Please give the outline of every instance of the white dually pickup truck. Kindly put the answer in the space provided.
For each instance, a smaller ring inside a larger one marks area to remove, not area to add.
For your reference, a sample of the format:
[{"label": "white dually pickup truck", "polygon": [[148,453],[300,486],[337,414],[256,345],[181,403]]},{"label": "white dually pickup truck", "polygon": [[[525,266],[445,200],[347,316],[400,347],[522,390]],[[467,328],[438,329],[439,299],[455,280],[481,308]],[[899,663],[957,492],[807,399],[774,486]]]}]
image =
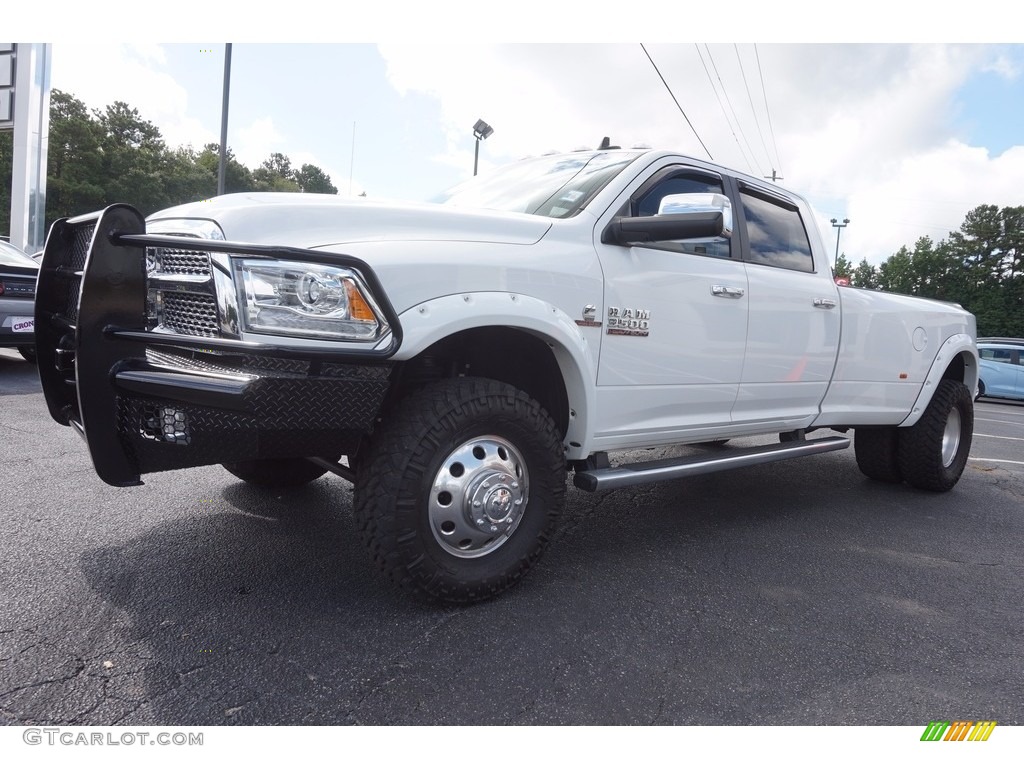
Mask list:
[{"label": "white dually pickup truck", "polygon": [[[518,581],[539,557],[564,507],[567,471],[585,492],[665,480],[846,448],[853,428],[857,463],[867,477],[933,491],[952,489],[966,465],[973,429],[973,398],[978,379],[975,318],[956,305],[837,286],[811,209],[803,199],[764,181],[674,153],[648,150],[598,150],[533,158],[467,181],[435,203],[402,205],[311,194],[232,194],[143,216],[126,204],[53,224],[38,280],[35,326],[40,376],[52,418],[84,435],[98,476],[111,485],[137,485],[145,473],[218,463],[255,486],[298,486],[332,472],[354,483],[354,514],[373,559],[395,583],[426,598],[463,602],[494,595]],[[691,452],[684,457],[615,465],[608,454],[633,448],[709,443],[765,434],[774,438],[757,446]]]}]

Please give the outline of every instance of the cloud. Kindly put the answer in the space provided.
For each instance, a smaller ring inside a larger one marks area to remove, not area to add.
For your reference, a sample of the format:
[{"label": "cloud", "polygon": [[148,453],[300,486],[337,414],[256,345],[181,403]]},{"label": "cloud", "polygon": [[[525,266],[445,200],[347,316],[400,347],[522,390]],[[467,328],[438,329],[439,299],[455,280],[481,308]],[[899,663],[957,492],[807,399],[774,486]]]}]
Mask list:
[{"label": "cloud", "polygon": [[894,250],[888,243],[897,242],[912,247],[919,237],[926,236],[937,242],[960,228],[967,212],[980,205],[1015,206],[1023,204],[1019,179],[1024,178],[1024,146],[1014,147],[997,156],[990,156],[985,148],[973,147],[951,140],[942,146],[907,157],[893,172],[870,187],[854,191],[849,197],[849,215],[852,221],[875,222],[875,228],[865,228],[853,237],[855,230],[852,222],[849,229],[850,242],[866,253]]},{"label": "cloud", "polygon": [[251,169],[258,168],[273,152],[280,152],[286,137],[276,128],[272,117],[261,117],[234,132],[235,140],[229,143],[233,150],[236,158],[242,163]]},{"label": "cloud", "polygon": [[1022,62],[1007,55],[999,55],[982,67],[982,72],[992,72],[997,74],[1008,80],[1015,80],[1020,77],[1024,69]]},{"label": "cloud", "polygon": [[[841,247],[855,262],[864,257],[876,263],[923,234],[942,236],[959,226],[967,210],[1005,193],[1003,204],[1020,204],[1017,149],[997,157],[962,142],[956,97],[974,73],[990,70],[1013,76],[1013,59],[997,46],[895,45],[646,45],[654,66],[639,44],[553,44],[481,46],[380,46],[390,81],[399,92],[420,92],[439,100],[447,147],[443,160],[461,168],[472,164],[472,124],[482,116],[496,131],[481,147],[481,167],[547,151],[597,145],[603,135],[624,146],[652,145],[715,161],[760,177],[779,171],[786,185],[818,204],[828,240],[830,217],[852,218]],[[897,193],[909,202],[893,202]]]},{"label": "cloud", "polygon": [[51,81],[53,86],[72,94],[92,109],[101,110],[116,101],[121,101],[138,110],[142,118],[158,126],[165,141],[172,147],[189,144],[196,146],[219,140],[217,135],[205,127],[202,122],[188,114],[188,92],[165,70],[167,59],[163,46],[147,43],[124,43],[86,46],[70,43],[53,45]]}]

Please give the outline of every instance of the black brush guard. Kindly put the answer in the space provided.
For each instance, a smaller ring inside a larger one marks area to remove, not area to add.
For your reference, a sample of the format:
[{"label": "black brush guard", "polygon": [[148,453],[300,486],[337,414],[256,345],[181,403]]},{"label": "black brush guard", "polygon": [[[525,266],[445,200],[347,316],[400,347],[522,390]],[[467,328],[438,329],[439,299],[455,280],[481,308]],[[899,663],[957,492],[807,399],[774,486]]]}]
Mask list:
[{"label": "black brush guard", "polygon": [[[74,428],[85,438],[98,476],[115,487],[141,484],[140,475],[156,471],[256,459],[344,455],[353,452],[363,436],[370,432],[390,384],[390,357],[402,342],[399,321],[375,275],[365,263],[352,257],[307,250],[145,234],[144,217],[129,205],[114,205],[101,212],[55,222],[47,239],[37,286],[35,323],[40,379],[50,413],[57,422]],[[360,274],[390,325],[390,341],[385,347],[355,350],[325,342],[322,350],[247,342],[226,338],[208,338],[148,330],[146,248],[158,246],[304,261],[352,268]]]}]

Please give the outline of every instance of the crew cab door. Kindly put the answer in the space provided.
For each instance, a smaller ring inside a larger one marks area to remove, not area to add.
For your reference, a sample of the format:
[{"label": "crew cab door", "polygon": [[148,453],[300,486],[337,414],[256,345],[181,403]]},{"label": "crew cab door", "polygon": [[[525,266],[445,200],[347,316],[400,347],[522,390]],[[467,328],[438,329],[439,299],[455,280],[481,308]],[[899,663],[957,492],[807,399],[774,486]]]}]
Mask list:
[{"label": "crew cab door", "polygon": [[671,164],[636,182],[598,223],[594,239],[605,276],[605,303],[597,383],[598,415],[594,447],[645,445],[711,437],[728,428],[742,373],[747,330],[748,303],[746,269],[739,257],[739,239],[734,235],[672,240],[630,243],[625,235],[610,243],[609,229],[622,220],[654,232],[662,200],[671,195],[726,194],[724,180],[710,170]]},{"label": "crew cab door", "polygon": [[737,182],[738,222],[742,256],[747,266],[749,313],[749,330],[741,380],[731,419],[738,424],[754,424],[782,431],[809,424],[809,417],[816,416],[833,373],[838,349],[841,321],[838,290],[824,252],[813,253],[807,228],[813,224],[803,221],[800,206],[776,189],[741,181]]}]

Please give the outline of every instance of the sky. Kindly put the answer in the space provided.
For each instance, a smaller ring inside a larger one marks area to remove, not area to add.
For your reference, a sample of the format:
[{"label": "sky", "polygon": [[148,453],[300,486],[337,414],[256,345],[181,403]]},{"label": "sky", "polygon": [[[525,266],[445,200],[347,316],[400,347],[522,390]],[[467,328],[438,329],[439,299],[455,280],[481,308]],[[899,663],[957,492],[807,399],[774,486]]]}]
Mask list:
[{"label": "sky", "polygon": [[[596,146],[605,135],[624,148],[639,145],[676,150],[758,176],[777,175],[779,184],[810,199],[829,252],[836,247],[831,218],[851,220],[841,233],[840,250],[856,264],[862,257],[875,264],[924,235],[941,241],[979,204],[1024,206],[1024,45],[986,42],[994,27],[983,2],[972,4],[985,25],[949,15],[946,25],[923,30],[916,22],[873,24],[885,4],[861,3],[862,15],[833,27],[822,23],[830,5],[793,3],[796,10],[815,9],[813,42],[779,21],[787,4],[776,4],[762,26],[752,12],[742,25],[725,26],[716,12],[680,19],[678,40],[657,42],[667,30],[655,17],[597,18],[592,4],[585,18],[532,1],[509,6],[458,3],[429,5],[449,13],[429,15],[421,5],[390,4],[379,15],[327,24],[318,5],[297,0],[273,32],[206,10],[205,24],[186,24],[156,16],[136,29],[113,25],[96,36],[82,35],[72,15],[57,25],[41,25],[34,41],[53,42],[51,84],[99,110],[120,99],[158,126],[169,145],[198,147],[219,141],[225,42],[175,39],[206,29],[232,29],[228,147],[252,169],[276,151],[289,156],[294,167],[309,162],[328,173],[341,194],[366,194],[374,198],[425,200],[473,174],[473,124],[482,117],[495,132],[480,144],[480,173],[530,155]],[[174,19],[188,18],[194,4],[184,1]],[[849,32],[848,39],[830,39],[825,28]]]}]

